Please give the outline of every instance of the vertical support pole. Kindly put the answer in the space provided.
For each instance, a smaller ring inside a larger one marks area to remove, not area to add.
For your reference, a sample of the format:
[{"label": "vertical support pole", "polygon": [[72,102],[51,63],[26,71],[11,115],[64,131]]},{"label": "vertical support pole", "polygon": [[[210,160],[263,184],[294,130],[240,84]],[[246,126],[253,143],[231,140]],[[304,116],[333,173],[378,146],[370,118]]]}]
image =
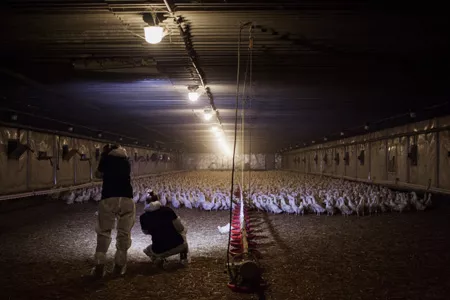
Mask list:
[{"label": "vertical support pole", "polygon": [[90,180],[88,181],[92,182],[93,180],[93,174],[92,157],[93,157],[92,152],[92,145],[91,143],[93,142],[90,142],[89,157],[89,164]]},{"label": "vertical support pole", "polygon": [[[440,184],[439,176],[440,174],[440,133],[441,131],[439,130],[435,132],[436,136],[436,182],[435,184],[436,188],[439,188]],[[439,119],[436,119],[436,127],[439,128]]]},{"label": "vertical support pole", "polygon": [[58,137],[59,136],[55,135],[53,137],[53,155],[54,159],[53,170],[53,185],[56,186],[57,184],[57,174],[59,162],[59,151],[57,145],[57,141]]},{"label": "vertical support pole", "polygon": [[388,163],[389,159],[388,150],[388,140],[386,139],[384,140],[385,146],[385,169],[384,180],[387,180],[388,178]]},{"label": "vertical support pole", "polygon": [[371,145],[370,138],[368,143],[367,141],[368,159],[368,176],[370,181],[374,181],[372,179],[371,166],[372,162],[371,153]]},{"label": "vertical support pole", "polygon": [[409,161],[408,156],[410,149],[410,137],[408,134],[406,137],[406,156],[407,154],[406,161],[406,183],[410,183],[410,159]]},{"label": "vertical support pole", "polygon": [[[27,158],[26,167],[26,190],[28,190],[30,189],[31,165],[31,151],[27,151],[27,153],[26,160]],[[30,144],[30,131],[28,130],[25,131],[26,137],[26,141],[28,147]],[[18,136],[18,140],[20,141],[20,137],[21,131],[19,128],[17,132]]]},{"label": "vertical support pole", "polygon": [[[76,185],[77,183],[77,169],[78,163],[76,155],[73,158],[73,165],[74,171],[73,169],[74,175],[73,184]],[[71,138],[71,145],[72,147],[76,147],[75,143],[75,139],[73,138]]]},{"label": "vertical support pole", "polygon": [[360,161],[358,159],[359,149],[359,145],[357,142],[355,145],[356,154],[355,152],[356,159],[355,164],[355,179],[358,179],[358,164],[360,164]]},{"label": "vertical support pole", "polygon": [[[344,160],[344,167],[342,176],[344,177],[346,176],[347,168],[347,162],[348,164],[347,160]],[[343,158],[347,157],[346,156],[347,151],[348,147],[347,149],[348,146],[344,146],[344,156]]]}]

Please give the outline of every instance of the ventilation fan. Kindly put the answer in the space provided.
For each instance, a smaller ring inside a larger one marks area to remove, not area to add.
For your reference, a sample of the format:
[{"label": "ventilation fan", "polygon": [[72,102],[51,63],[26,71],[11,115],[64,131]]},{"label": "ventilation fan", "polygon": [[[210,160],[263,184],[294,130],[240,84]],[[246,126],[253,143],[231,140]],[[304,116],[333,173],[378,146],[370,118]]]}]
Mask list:
[{"label": "ventilation fan", "polygon": [[412,166],[417,166],[418,164],[418,147],[415,143],[414,145],[411,145],[410,150],[409,154],[408,152],[408,157]]},{"label": "ventilation fan", "polygon": [[29,145],[22,144],[18,139],[9,139],[8,142],[7,149],[7,153],[8,159],[13,159],[17,160],[28,150],[32,152],[34,152],[29,146]]},{"label": "ventilation fan", "polygon": [[334,160],[337,166],[338,165],[339,165],[340,160],[340,156],[339,153],[335,153],[335,157]]},{"label": "ventilation fan", "polygon": [[359,156],[357,157],[360,162],[360,165],[363,166],[365,161],[365,150],[361,150]]},{"label": "ventilation fan", "polygon": [[62,148],[62,157],[64,161],[70,161],[78,152],[78,150],[76,149],[70,149],[69,151],[69,146],[67,145],[63,145]]},{"label": "ventilation fan", "polygon": [[349,152],[345,152],[343,160],[345,161],[345,165],[349,165]]}]

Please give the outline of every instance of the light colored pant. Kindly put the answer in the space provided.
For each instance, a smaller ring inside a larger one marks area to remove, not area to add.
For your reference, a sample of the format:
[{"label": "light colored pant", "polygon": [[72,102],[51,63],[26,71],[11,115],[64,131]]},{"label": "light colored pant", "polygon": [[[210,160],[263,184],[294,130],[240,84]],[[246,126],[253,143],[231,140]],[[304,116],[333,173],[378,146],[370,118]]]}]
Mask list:
[{"label": "light colored pant", "polygon": [[96,228],[97,236],[97,244],[95,256],[95,260],[96,264],[105,264],[106,260],[106,254],[111,242],[111,232],[115,224],[115,220],[117,219],[117,230],[116,243],[115,264],[123,266],[127,263],[127,251],[131,246],[131,230],[135,223],[135,204],[131,198],[121,197],[114,197],[101,200],[98,209],[98,220]]},{"label": "light colored pant", "polygon": [[161,259],[185,252],[187,253],[189,251],[186,236],[186,231],[184,231],[180,233],[183,237],[184,243],[174,248],[162,253],[154,253],[152,250],[152,245],[149,245],[144,251],[149,254],[146,255],[152,256],[157,259]]}]

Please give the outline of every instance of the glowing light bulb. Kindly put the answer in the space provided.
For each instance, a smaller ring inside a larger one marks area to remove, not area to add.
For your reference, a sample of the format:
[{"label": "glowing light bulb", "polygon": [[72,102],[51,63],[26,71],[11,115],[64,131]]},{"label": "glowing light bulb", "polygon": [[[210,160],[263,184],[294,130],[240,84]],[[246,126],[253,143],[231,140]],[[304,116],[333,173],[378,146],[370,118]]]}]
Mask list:
[{"label": "glowing light bulb", "polygon": [[146,26],[148,27],[144,27],[145,39],[148,43],[153,44],[155,44],[160,43],[164,35],[164,31],[163,27],[157,26]]},{"label": "glowing light bulb", "polygon": [[198,100],[199,96],[200,96],[198,92],[189,92],[188,95],[189,100],[193,102]]},{"label": "glowing light bulb", "polygon": [[213,115],[211,111],[205,111],[204,114],[204,118],[207,122],[208,121],[212,118]]},{"label": "glowing light bulb", "polygon": [[218,130],[217,126],[213,126],[212,128],[211,126],[211,131],[215,133],[219,132],[218,131]]}]

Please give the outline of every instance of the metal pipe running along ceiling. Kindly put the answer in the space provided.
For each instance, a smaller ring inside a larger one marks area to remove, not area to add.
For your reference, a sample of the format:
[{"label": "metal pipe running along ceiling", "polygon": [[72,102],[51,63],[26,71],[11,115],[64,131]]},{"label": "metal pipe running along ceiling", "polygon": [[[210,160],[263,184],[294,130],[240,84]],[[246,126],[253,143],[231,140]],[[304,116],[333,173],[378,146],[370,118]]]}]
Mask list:
[{"label": "metal pipe running along ceiling", "polygon": [[176,17],[174,11],[171,6],[168,0],[164,0],[164,2],[170,15],[179,28],[180,34],[183,39],[186,51],[187,51],[190,60],[199,78],[201,85],[205,90],[211,105],[212,109],[216,112],[216,117],[221,127],[223,122],[221,122],[219,112],[218,112],[214,102],[214,98],[209,87],[208,88],[207,83],[204,77],[204,73],[199,64],[197,56],[192,44],[191,38],[189,32],[184,29],[182,25],[183,21],[180,16]]}]

